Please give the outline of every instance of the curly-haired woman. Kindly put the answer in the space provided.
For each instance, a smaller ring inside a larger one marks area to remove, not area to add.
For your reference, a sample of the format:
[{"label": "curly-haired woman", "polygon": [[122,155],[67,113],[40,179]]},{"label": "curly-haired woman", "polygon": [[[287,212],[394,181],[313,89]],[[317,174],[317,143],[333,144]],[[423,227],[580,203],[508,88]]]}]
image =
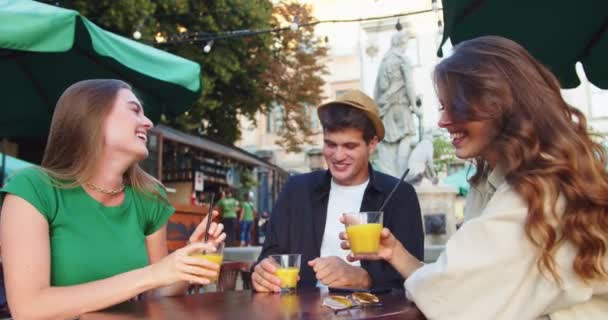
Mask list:
[{"label": "curly-haired woman", "polygon": [[[555,319],[598,319],[608,317],[608,179],[605,150],[589,136],[585,117],[575,108],[567,104],[561,96],[558,80],[520,45],[505,38],[486,36],[464,42],[456,47],[452,55],[439,63],[433,76],[442,107],[439,126],[448,130],[458,158],[475,160],[477,171],[471,179],[472,188],[466,204],[465,223],[446,244],[446,248],[435,263],[424,264],[409,254],[387,229],[383,230],[380,251],[374,256],[350,256],[350,259],[386,259],[407,279],[405,284],[408,295],[429,319],[534,319],[540,317]],[[341,234],[343,248],[350,248],[346,236]]]}]

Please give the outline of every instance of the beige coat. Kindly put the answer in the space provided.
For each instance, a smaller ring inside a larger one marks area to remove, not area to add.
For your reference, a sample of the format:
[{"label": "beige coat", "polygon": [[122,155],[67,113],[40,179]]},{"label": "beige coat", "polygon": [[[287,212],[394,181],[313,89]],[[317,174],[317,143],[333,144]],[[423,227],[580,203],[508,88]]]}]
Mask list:
[{"label": "beige coat", "polygon": [[524,226],[528,209],[526,203],[506,182],[500,170],[494,170],[486,180],[472,187],[466,203],[465,214],[466,223],[458,230],[446,244],[446,248],[435,263],[427,264],[411,275],[406,281],[407,294],[430,320],[437,319],[457,320],[462,319],[515,319],[520,320],[541,318],[554,320],[571,319],[608,319],[608,283],[599,281],[589,284],[583,283],[574,272],[572,267],[575,251],[569,244],[562,245],[557,251],[555,258],[558,271],[564,282],[561,286],[541,274],[536,266],[538,251],[525,235]]}]

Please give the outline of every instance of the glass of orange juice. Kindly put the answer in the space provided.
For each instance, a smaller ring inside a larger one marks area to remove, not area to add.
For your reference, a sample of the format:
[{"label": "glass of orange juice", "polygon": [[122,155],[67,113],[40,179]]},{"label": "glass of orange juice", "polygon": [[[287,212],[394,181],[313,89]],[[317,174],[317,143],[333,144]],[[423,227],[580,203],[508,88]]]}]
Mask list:
[{"label": "glass of orange juice", "polygon": [[346,230],[351,249],[353,254],[370,254],[377,253],[379,246],[380,236],[383,226],[383,212],[379,211],[368,212],[344,213]]},{"label": "glass of orange juice", "polygon": [[[195,252],[190,254],[190,257],[191,256],[207,260],[215,263],[221,266],[221,265],[223,261],[223,256],[224,242],[214,244],[216,248],[216,251],[212,252],[208,252],[204,250],[202,250],[199,252]],[[215,277],[210,279],[210,280],[215,281],[217,281],[218,277],[217,276]],[[219,269],[218,271],[218,275],[219,277]]]},{"label": "glass of orange juice", "polygon": [[297,285],[298,275],[300,270],[301,258],[301,254],[284,254],[280,255],[270,255],[269,257],[275,266],[276,270],[275,275],[280,278],[281,282],[280,286],[283,292],[294,292]]}]

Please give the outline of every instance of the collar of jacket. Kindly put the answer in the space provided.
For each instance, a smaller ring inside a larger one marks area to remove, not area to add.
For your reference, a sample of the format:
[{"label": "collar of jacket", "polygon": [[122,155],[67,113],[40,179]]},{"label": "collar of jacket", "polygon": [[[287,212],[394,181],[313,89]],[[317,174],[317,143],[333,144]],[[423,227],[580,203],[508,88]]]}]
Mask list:
[{"label": "collar of jacket", "polygon": [[[328,195],[330,191],[332,178],[330,170],[325,170],[324,174],[317,176],[317,178],[314,182],[314,188],[318,199],[322,198]],[[369,178],[369,183],[367,189],[373,190],[379,193],[383,193],[390,192],[390,190],[386,190],[386,188],[380,183],[376,177],[377,175],[370,164],[368,162]]]}]

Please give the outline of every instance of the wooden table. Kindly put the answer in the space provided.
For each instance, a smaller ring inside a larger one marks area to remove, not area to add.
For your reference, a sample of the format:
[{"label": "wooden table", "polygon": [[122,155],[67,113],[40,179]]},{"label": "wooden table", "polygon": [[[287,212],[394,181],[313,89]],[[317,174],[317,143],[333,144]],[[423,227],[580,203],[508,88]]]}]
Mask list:
[{"label": "wooden table", "polygon": [[150,319],[154,320],[167,319],[277,319],[386,319],[419,320],[425,319],[419,310],[405,298],[403,291],[378,295],[384,306],[342,311],[336,314],[331,309],[322,306],[322,299],[330,294],[326,290],[318,289],[299,289],[296,294],[277,294],[255,293],[248,291],[235,291],[211,293],[178,297],[168,297],[155,300],[133,301],[124,303],[99,312],[87,314],[80,317],[81,320],[117,320]]}]

